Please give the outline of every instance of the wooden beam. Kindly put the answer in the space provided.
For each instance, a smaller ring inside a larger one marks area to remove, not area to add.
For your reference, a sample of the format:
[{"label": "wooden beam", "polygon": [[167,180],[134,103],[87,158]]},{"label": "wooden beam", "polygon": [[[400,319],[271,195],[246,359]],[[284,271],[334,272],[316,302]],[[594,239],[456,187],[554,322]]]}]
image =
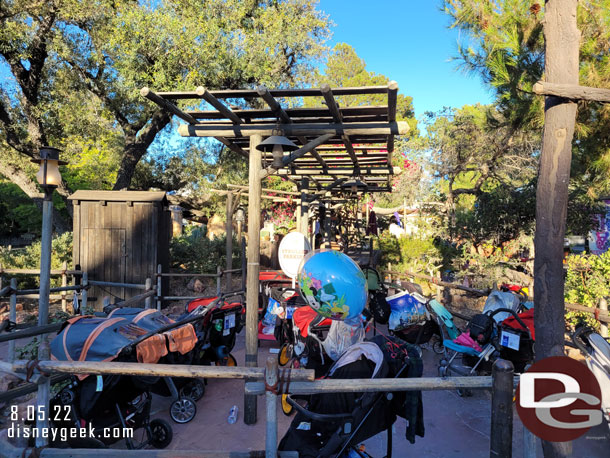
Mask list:
[{"label": "wooden beam", "polygon": [[267,104],[270,108],[273,114],[279,119],[288,124],[292,123],[290,116],[284,110],[281,106],[269,92],[267,88],[263,85],[261,85],[256,88],[257,93]]},{"label": "wooden beam", "polygon": [[[349,95],[387,94],[387,86],[364,86],[362,87],[349,87],[335,88],[334,92],[336,96]],[[286,97],[309,97],[322,96],[321,90],[314,88],[307,88],[303,89],[272,89],[269,91],[272,96],[281,98]],[[216,90],[210,91],[213,96],[220,99],[249,98],[254,98],[258,96],[256,90],[252,89],[239,89],[235,90]],[[169,99],[191,99],[200,98],[196,92],[182,91],[174,92],[159,92],[158,96]]]},{"label": "wooden beam", "polygon": [[[270,108],[272,113],[279,119],[281,119],[284,123],[289,124],[293,123],[292,119],[270,93],[265,86],[262,85],[257,87],[257,92],[261,98],[265,101]],[[310,152],[313,156],[320,164],[321,166],[326,168],[327,166],[324,161],[316,151],[313,148]],[[305,136],[299,136],[298,138],[300,142],[305,146],[308,142]]]},{"label": "wooden beam", "polygon": [[[343,124],[343,119],[341,113],[334,97],[332,90],[328,84],[323,84],[320,89],[322,93],[326,103],[334,119],[337,124]],[[341,137],[345,146],[347,151],[352,159],[355,168],[358,168],[358,160],[355,153],[352,143],[348,135],[342,133]]]},{"label": "wooden beam", "polygon": [[[344,117],[359,117],[361,116],[374,117],[385,121],[387,116],[387,106],[363,106],[361,107],[346,107],[342,108],[342,113]],[[298,107],[296,108],[285,108],[284,110],[291,119],[298,118],[308,118],[331,117],[330,113],[327,107],[322,107],[308,108]],[[266,119],[277,117],[273,110],[269,109],[233,109],[232,111],[239,117],[244,120]],[[206,111],[196,110],[186,112],[197,119],[222,119],[226,117],[223,114],[215,110]]]},{"label": "wooden beam", "polygon": [[328,191],[340,185],[344,182],[347,181],[347,178],[339,178],[337,179],[328,185],[323,188],[324,191]]},{"label": "wooden beam", "polygon": [[[392,122],[396,121],[397,96],[398,90],[398,85],[396,81],[390,81],[388,84],[388,121]],[[390,134],[388,137],[387,143],[388,159],[388,163],[391,164],[391,159],[394,148],[394,135]]]},{"label": "wooden beam", "polygon": [[218,137],[213,137],[222,143],[230,149],[235,152],[248,159],[249,155],[243,148],[242,148],[229,140],[228,139],[223,137],[217,136]]},{"label": "wooden beam", "polygon": [[[269,188],[261,188],[261,191],[274,193],[287,195],[300,196],[300,192],[295,191],[291,191],[277,190]],[[227,186],[232,188],[239,189],[247,190],[249,186],[231,184],[227,184]]]},{"label": "wooden beam", "polygon": [[[536,361],[555,356],[564,356],[565,312],[563,253],[573,141],[578,104],[549,97],[545,101],[545,120],[536,194],[536,226],[534,240],[535,251],[534,272],[534,316],[536,339]],[[581,34],[577,25],[577,0],[546,0],[544,10],[545,66],[545,78],[552,83],[577,85],[579,81],[579,53]],[[572,441],[554,442],[543,440],[542,446],[545,457],[563,457],[572,455]]]},{"label": "wooden beam", "polygon": [[[315,136],[325,134],[333,134],[333,136],[352,135],[372,136],[377,135],[402,135],[407,133],[409,129],[408,124],[402,120],[392,123],[382,122],[360,123],[328,124],[311,123],[303,124],[284,124],[279,126],[286,136]],[[248,125],[220,124],[210,125],[206,124],[188,125],[183,124],[178,127],[179,135],[187,137],[224,137],[228,138],[239,137],[247,137],[253,135],[269,136],[278,126],[273,124]]]},{"label": "wooden beam", "polygon": [[228,107],[221,102],[205,88],[199,85],[196,90],[197,95],[202,98],[211,105],[215,108],[225,117],[229,119],[236,124],[241,124],[243,121]]},{"label": "wooden beam", "polygon": [[181,110],[175,105],[169,101],[161,97],[155,93],[147,87],[143,87],[140,91],[140,95],[152,101],[158,105],[162,108],[168,111],[182,119],[190,124],[197,124],[198,121],[190,115],[186,113]]},{"label": "wooden beam", "polygon": [[[120,362],[85,361],[40,361],[38,366],[39,370],[55,373],[84,374],[115,374],[141,376],[180,377],[193,378],[227,378],[250,379],[264,379],[264,368],[231,366],[211,366],[167,364],[126,363]],[[291,379],[314,380],[314,370],[292,370]],[[12,367],[14,372],[22,373],[27,371],[28,361],[24,360],[14,361]]]},{"label": "wooden beam", "polygon": [[539,81],[533,85],[533,92],[539,95],[552,96],[560,97],[572,100],[583,100],[610,103],[610,89],[596,88],[582,86],[575,84],[562,84],[543,81]]},{"label": "wooden beam", "polygon": [[[258,303],[260,260],[261,183],[260,171],[261,165],[261,152],[256,148],[262,141],[262,135],[251,135],[250,140],[248,210],[248,231],[247,264],[246,327],[246,345],[245,366],[250,367],[256,367],[258,363]],[[247,425],[256,423],[257,413],[257,397],[246,395],[244,399],[244,421]]]},{"label": "wooden beam", "polygon": [[[355,168],[339,167],[333,167],[326,171],[316,168],[295,168],[295,173],[290,173],[290,171],[284,169],[278,170],[279,175],[319,175],[345,175],[350,176],[354,175]],[[364,175],[389,175],[390,173],[387,167],[361,167],[360,173]]]},{"label": "wooden beam", "polygon": [[[330,134],[324,134],[309,142],[305,145],[297,150],[292,152],[287,156],[285,156],[282,162],[284,167],[285,167],[292,163],[297,159],[303,156],[319,145],[325,142],[334,135]],[[271,166],[261,171],[261,179],[266,177],[271,174],[273,174],[278,170]]]}]

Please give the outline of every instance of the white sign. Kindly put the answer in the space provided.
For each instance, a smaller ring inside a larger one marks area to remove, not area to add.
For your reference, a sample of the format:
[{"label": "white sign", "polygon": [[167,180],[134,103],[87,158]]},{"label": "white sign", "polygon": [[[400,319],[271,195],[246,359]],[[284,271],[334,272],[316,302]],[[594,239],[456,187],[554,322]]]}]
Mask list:
[{"label": "white sign", "polygon": [[311,249],[310,243],[302,233],[298,232],[290,232],[281,241],[278,251],[278,257],[280,266],[283,272],[289,277],[295,279],[298,273],[298,268],[302,259]]},{"label": "white sign", "polygon": [[501,345],[508,348],[518,351],[520,342],[520,335],[516,334],[503,330],[502,329],[501,336]]}]

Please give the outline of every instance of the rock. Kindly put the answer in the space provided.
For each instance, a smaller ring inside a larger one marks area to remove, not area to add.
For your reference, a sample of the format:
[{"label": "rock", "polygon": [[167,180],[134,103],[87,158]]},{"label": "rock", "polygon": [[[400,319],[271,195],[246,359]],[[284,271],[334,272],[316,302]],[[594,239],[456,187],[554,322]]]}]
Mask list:
[{"label": "rock", "polygon": [[188,289],[198,293],[203,293],[206,288],[205,284],[203,282],[200,278],[195,278],[191,279],[187,286]]},{"label": "rock", "polygon": [[13,388],[18,385],[22,380],[12,374],[4,373],[0,372],[0,392],[4,392],[9,390]]}]

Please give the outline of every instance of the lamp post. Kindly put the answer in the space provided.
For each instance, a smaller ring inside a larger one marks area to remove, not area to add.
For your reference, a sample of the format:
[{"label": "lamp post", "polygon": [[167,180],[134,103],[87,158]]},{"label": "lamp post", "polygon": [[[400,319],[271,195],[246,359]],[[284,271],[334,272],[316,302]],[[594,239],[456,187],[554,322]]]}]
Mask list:
[{"label": "lamp post", "polygon": [[[52,222],[53,210],[52,195],[54,190],[61,182],[61,177],[58,166],[66,163],[59,160],[59,150],[51,147],[42,147],[38,157],[31,161],[40,164],[39,172],[35,175],[44,193],[42,212],[41,258],[40,269],[39,310],[38,322],[39,326],[48,324],[50,283],[52,236]],[[43,408],[44,412],[48,412],[49,404],[50,383],[48,377],[40,377],[38,382],[37,405]],[[39,345],[38,360],[46,360],[50,358],[48,342],[44,334]],[[40,431],[48,427],[48,416],[44,414],[43,418],[39,417],[36,424]],[[36,447],[42,447],[47,445],[48,439],[41,435],[36,438]]]}]

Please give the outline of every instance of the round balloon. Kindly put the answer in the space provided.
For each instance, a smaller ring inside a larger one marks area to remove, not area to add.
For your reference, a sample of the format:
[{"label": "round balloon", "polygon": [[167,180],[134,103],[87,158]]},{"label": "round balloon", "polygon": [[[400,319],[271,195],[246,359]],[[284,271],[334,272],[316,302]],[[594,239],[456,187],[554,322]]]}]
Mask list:
[{"label": "round balloon", "polygon": [[358,265],[348,256],[343,253],[332,250],[316,250],[307,254],[300,263],[297,280],[300,293],[307,303],[322,316],[337,320],[350,320],[359,316],[365,307],[367,299],[366,279]]}]

